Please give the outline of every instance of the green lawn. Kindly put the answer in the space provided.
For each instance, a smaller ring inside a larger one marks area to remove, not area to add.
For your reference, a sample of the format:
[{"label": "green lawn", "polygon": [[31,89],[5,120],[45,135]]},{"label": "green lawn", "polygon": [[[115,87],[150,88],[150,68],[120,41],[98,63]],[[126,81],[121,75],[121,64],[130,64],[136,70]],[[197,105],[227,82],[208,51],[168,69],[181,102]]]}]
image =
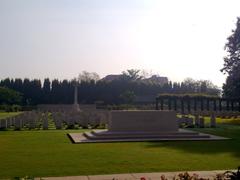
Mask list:
[{"label": "green lawn", "polygon": [[61,130],[7,131],[0,131],[0,179],[6,177],[14,177],[18,176],[22,177],[28,175],[36,177],[53,176],[81,175],[94,174],[124,173],[135,172],[146,172],[190,170],[204,170],[227,169],[236,169],[240,164],[240,125],[221,125],[221,127],[214,129],[206,128],[201,131],[233,138],[232,140],[219,141],[165,142],[146,142],[124,143],[109,143],[87,144],[72,144],[66,134],[69,132],[81,132],[81,130]]},{"label": "green lawn", "polygon": [[0,119],[4,119],[3,118],[15,116],[21,113],[22,112],[0,112]]}]

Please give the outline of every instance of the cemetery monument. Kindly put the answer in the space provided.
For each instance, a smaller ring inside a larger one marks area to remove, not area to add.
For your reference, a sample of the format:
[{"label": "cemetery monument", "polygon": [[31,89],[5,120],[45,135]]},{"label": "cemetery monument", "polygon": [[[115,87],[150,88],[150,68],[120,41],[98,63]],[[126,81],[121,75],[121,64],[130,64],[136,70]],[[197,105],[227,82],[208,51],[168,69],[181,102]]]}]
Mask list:
[{"label": "cemetery monument", "polygon": [[227,138],[206,134],[200,133],[193,131],[178,128],[178,123],[175,111],[144,110],[119,110],[115,111],[110,111],[110,118],[108,124],[108,130],[96,130],[91,132],[79,133],[69,133],[68,135],[73,143],[78,143],[101,142],[120,142],[143,141],[157,141],[196,140],[222,140]]}]

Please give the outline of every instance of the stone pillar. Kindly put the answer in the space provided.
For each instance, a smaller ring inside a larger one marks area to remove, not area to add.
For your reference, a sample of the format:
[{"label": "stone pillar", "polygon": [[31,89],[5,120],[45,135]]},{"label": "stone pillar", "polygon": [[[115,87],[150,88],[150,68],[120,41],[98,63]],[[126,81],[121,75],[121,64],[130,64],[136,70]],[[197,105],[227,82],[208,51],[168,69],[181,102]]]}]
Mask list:
[{"label": "stone pillar", "polygon": [[78,102],[78,88],[76,84],[74,87],[74,106],[73,104],[74,108],[74,111],[80,111],[79,105]]}]

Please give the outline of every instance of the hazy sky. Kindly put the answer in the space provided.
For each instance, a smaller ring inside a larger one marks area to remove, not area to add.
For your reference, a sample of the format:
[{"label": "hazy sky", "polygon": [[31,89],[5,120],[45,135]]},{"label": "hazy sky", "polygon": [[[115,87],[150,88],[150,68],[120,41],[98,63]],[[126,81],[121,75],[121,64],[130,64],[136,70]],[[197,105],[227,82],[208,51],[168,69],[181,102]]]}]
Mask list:
[{"label": "hazy sky", "polygon": [[224,75],[219,71],[223,66],[224,46],[227,38],[235,26],[237,16],[240,16],[240,0],[235,0],[0,0],[0,79],[8,77],[14,78],[19,77],[38,78],[42,79],[46,77],[64,79],[70,79],[77,76],[83,70],[96,72],[102,77],[107,74],[117,74],[127,69],[145,69],[169,78],[174,81],[180,81],[187,77],[191,77],[195,79],[207,79],[220,86],[225,80]]}]

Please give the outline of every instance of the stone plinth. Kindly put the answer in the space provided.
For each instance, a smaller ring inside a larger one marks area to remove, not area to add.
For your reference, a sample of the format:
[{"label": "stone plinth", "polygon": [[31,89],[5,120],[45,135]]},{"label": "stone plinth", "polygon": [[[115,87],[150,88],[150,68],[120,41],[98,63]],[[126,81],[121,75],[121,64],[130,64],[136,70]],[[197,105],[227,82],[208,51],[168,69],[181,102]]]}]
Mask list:
[{"label": "stone plinth", "polygon": [[178,127],[176,115],[176,112],[172,111],[156,111],[136,110],[134,111],[111,111],[110,119],[108,125],[108,130],[100,131],[96,131],[81,133],[72,133],[68,134],[73,143],[110,142],[121,142],[144,141],[158,141],[181,140],[216,140],[227,139],[206,134],[182,130],[179,130]]},{"label": "stone plinth", "polygon": [[158,111],[150,110],[148,111],[136,110],[134,111],[113,111],[111,112],[111,116],[108,128],[110,132],[120,131],[133,132],[174,132],[178,131],[178,126],[176,116],[176,112],[172,111]]}]

